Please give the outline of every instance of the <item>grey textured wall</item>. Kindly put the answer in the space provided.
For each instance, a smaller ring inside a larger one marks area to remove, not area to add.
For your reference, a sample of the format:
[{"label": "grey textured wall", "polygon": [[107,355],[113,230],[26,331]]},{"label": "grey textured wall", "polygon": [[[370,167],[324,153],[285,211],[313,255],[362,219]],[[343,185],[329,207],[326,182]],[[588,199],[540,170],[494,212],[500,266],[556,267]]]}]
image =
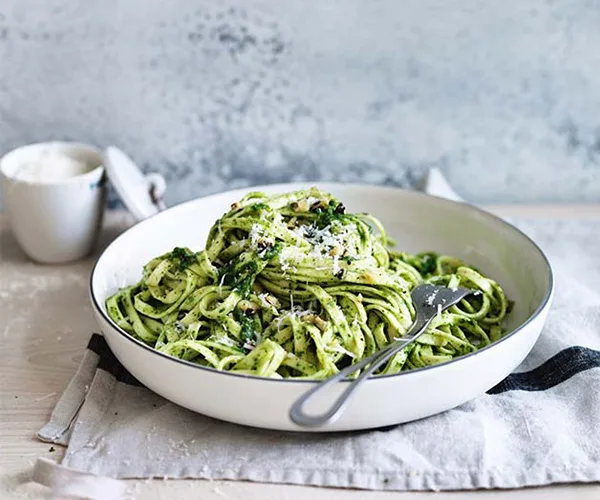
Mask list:
[{"label": "grey textured wall", "polygon": [[146,168],[159,169],[169,177],[169,204],[233,186],[302,179],[410,185],[428,166],[440,166],[463,195],[477,201],[600,200],[600,2],[596,1],[364,0],[0,0],[0,150],[47,138],[65,138],[123,147]]}]

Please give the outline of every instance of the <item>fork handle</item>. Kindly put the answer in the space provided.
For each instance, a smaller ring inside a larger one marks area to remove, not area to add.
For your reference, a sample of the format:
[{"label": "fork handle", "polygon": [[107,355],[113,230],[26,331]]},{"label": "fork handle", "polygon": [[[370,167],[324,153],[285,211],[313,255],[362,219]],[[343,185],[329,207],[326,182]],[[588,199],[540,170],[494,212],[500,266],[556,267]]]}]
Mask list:
[{"label": "fork handle", "polygon": [[[374,354],[363,359],[343,369],[335,375],[317,384],[295,401],[290,409],[289,415],[292,421],[301,427],[314,427],[333,422],[339,415],[342,409],[347,405],[355,390],[386,361],[398,352],[415,341],[426,329],[432,318],[428,319],[417,317],[416,321],[404,337],[393,342]],[[350,382],[346,388],[327,410],[320,414],[310,415],[304,411],[304,405],[318,392],[337,382],[368,365],[359,377]]]}]

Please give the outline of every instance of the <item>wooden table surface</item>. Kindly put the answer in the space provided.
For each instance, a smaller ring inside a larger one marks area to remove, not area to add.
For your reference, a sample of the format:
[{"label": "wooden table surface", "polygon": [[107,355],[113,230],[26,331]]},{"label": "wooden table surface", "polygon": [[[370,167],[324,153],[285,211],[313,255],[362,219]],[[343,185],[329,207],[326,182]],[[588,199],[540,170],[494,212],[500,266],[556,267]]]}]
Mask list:
[{"label": "wooden table surface", "polygon": [[[25,498],[53,498],[47,489],[27,482],[32,467],[38,456],[59,460],[63,453],[61,446],[52,447],[36,440],[35,433],[46,421],[59,396],[77,367],[91,331],[98,331],[88,299],[87,290],[89,273],[99,251],[132,222],[128,215],[121,212],[113,212],[106,217],[102,238],[93,257],[73,264],[58,266],[43,266],[32,263],[21,252],[8,229],[6,216],[0,215],[0,499]],[[576,495],[579,500],[600,499],[600,485],[566,485],[518,490],[433,493],[375,492],[226,481],[183,480],[171,481],[129,481],[131,498],[150,500],[162,498],[170,500],[183,499],[219,500],[228,499],[261,500],[271,499],[284,500],[345,500],[431,499],[454,500],[473,497],[498,500],[523,500],[571,498]],[[600,217],[600,205],[554,205],[516,206],[487,207],[500,215],[547,217]]]}]

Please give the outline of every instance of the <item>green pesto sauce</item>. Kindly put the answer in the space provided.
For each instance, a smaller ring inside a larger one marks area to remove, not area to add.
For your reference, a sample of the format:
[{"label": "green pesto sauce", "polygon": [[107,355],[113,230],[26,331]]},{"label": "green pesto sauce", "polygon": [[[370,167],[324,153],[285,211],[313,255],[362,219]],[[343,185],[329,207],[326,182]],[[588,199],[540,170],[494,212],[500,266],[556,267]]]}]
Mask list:
[{"label": "green pesto sauce", "polygon": [[258,264],[253,260],[240,265],[238,259],[234,259],[220,270],[219,276],[220,278],[220,283],[226,286],[229,286],[236,290],[242,298],[246,298],[249,294],[253,283],[259,268]]},{"label": "green pesto sauce", "polygon": [[435,273],[437,268],[437,264],[438,254],[431,252],[426,252],[421,254],[413,255],[402,255],[401,257],[403,261],[417,269],[424,277],[428,277]]},{"label": "green pesto sauce", "polygon": [[253,212],[260,212],[269,208],[269,207],[267,204],[263,203],[255,203],[247,207]]},{"label": "green pesto sauce", "polygon": [[278,255],[281,251],[282,245],[279,242],[274,245],[254,254],[251,261],[241,263],[241,255],[227,263],[219,272],[219,279],[222,284],[233,288],[242,298],[246,298],[250,293],[256,277],[259,272],[264,268],[264,265],[258,265],[269,261]]},{"label": "green pesto sauce", "polygon": [[263,253],[261,253],[260,258],[264,261],[268,262],[281,253],[282,247],[281,243],[277,242]]},{"label": "green pesto sauce", "polygon": [[330,200],[329,204],[325,208],[317,207],[314,211],[317,215],[315,222],[316,227],[320,229],[327,227],[337,220],[342,220],[346,218],[344,205],[336,200]]},{"label": "green pesto sauce", "polygon": [[254,317],[246,314],[238,308],[235,308],[233,312],[234,319],[240,323],[241,327],[240,335],[243,341],[253,341],[257,338],[256,334],[255,321]]},{"label": "green pesto sauce", "polygon": [[183,271],[196,262],[196,258],[195,254],[188,250],[184,248],[179,247],[175,247],[170,254],[169,259],[176,264],[179,271]]}]

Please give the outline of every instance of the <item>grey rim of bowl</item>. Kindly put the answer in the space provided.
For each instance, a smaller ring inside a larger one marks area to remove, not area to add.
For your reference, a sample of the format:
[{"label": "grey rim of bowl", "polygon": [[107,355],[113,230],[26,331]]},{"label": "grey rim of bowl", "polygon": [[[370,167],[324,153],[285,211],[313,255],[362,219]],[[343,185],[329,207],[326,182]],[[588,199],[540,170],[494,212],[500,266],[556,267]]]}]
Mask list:
[{"label": "grey rim of bowl", "polygon": [[[518,228],[491,213],[470,204],[446,199],[415,191],[394,187],[345,183],[338,183],[326,182],[328,186],[363,188],[367,187],[371,189],[390,191],[401,191],[406,194],[413,196],[428,198],[437,203],[456,205],[476,212],[485,217],[503,225],[526,239],[541,256],[547,268],[548,284],[544,297],[540,305],[527,320],[503,337],[481,349],[440,364],[433,365],[386,375],[377,375],[369,378],[369,382],[414,374],[446,366],[477,355],[490,349],[502,342],[514,336],[535,319],[546,306],[551,298],[554,286],[554,276],[549,260],[539,246],[528,236]],[[98,263],[102,257],[114,243],[118,239],[136,226],[172,209],[178,208],[198,201],[198,200],[222,195],[227,193],[259,191],[268,187],[278,186],[298,189],[309,183],[286,183],[279,184],[255,186],[212,194],[173,206],[142,221],[123,232],[112,242],[103,251],[96,261],[90,275],[89,286],[90,297],[95,308],[100,314],[117,332],[136,345],[143,348],[152,353],[171,361],[180,363],[186,366],[216,374],[248,379],[282,383],[320,383],[321,379],[276,379],[251,375],[235,373],[203,366],[165,354],[147,345],[121,329],[105,312],[99,304],[95,296],[93,288],[93,281]],[[346,383],[352,381],[346,379],[339,382]]]}]

